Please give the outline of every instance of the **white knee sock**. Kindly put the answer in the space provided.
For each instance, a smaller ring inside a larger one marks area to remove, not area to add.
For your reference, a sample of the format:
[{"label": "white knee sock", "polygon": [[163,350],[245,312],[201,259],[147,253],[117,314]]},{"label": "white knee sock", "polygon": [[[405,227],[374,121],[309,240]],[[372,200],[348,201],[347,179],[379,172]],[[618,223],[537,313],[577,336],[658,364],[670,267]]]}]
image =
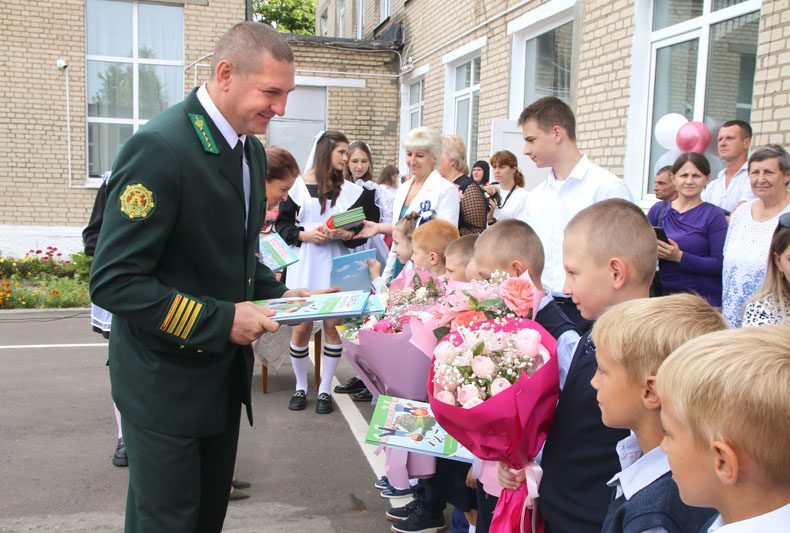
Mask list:
[{"label": "white knee sock", "polygon": [[298,347],[292,344],[290,346],[291,361],[296,381],[295,390],[304,390],[305,392],[308,390],[307,375],[309,363],[309,359],[308,355],[310,346]]},{"label": "white knee sock", "polygon": [[117,407],[113,401],[115,417],[117,428],[117,432],[119,440],[123,437],[121,423],[121,415]]},{"label": "white knee sock", "polygon": [[324,393],[331,394],[332,382],[335,372],[340,361],[340,357],[342,353],[342,344],[334,344],[324,343],[323,352],[321,359],[321,383],[319,389],[319,394]]}]

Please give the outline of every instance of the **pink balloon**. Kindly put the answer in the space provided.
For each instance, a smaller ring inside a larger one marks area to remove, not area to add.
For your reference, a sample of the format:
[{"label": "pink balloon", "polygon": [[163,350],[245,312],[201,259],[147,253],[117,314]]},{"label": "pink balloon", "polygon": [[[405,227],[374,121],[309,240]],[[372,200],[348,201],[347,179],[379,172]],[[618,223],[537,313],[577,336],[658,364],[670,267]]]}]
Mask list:
[{"label": "pink balloon", "polygon": [[679,149],[684,152],[697,152],[702,153],[707,149],[710,144],[712,137],[710,130],[706,124],[699,122],[693,121],[685,124],[679,129],[676,138],[676,143]]}]

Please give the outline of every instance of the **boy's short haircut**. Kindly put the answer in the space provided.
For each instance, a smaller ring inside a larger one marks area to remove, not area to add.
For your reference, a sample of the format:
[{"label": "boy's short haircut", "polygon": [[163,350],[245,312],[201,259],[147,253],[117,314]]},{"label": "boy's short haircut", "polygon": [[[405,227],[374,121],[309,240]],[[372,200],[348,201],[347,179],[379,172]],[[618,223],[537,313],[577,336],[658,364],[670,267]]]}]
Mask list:
[{"label": "boy's short haircut", "polygon": [[642,283],[650,283],[655,275],[657,260],[657,242],[655,233],[644,212],[631,202],[623,199],[614,198],[598,202],[582,210],[573,217],[566,227],[565,236],[573,233],[585,243],[586,250],[599,266],[607,264],[609,260],[616,257],[629,261],[635,268],[636,279]]},{"label": "boy's short haircut", "polygon": [[445,252],[447,248],[453,241],[457,240],[460,236],[457,226],[443,219],[435,219],[422,224],[415,229],[412,239],[413,247],[418,248],[427,253],[437,253],[444,261]]},{"label": "boy's short haircut", "polygon": [[743,450],[759,465],[762,474],[784,489],[790,488],[790,453],[786,450],[790,438],[790,424],[787,417],[790,412],[790,328],[786,325],[772,325],[715,332],[689,341],[673,353],[660,367],[657,377],[657,390],[663,402],[671,404],[680,422],[688,426],[698,444],[707,450],[716,439]]},{"label": "boy's short haircut", "polygon": [[569,140],[575,142],[576,138],[575,129],[576,123],[574,114],[570,107],[559,98],[552,96],[547,96],[537,100],[524,109],[521,113],[517,122],[518,126],[522,127],[531,120],[535,120],[540,130],[546,133],[552,130],[553,126],[560,126],[565,130]]},{"label": "boy's short haircut", "polygon": [[475,243],[478,237],[478,234],[471,234],[460,237],[450,244],[445,251],[445,257],[454,254],[458,256],[464,264],[468,263],[474,256],[474,251]]},{"label": "boy's short haircut", "polygon": [[409,241],[411,241],[415,230],[420,219],[420,214],[417,212],[412,212],[406,214],[399,220],[395,224],[394,228],[401,232]]},{"label": "boy's short haircut", "polygon": [[482,250],[498,260],[500,265],[504,267],[516,260],[524,262],[530,271],[530,275],[540,277],[543,273],[545,258],[543,245],[534,229],[523,221],[516,219],[506,219],[497,222],[481,233],[475,244],[475,251]]},{"label": "boy's short haircut", "polygon": [[655,298],[645,298],[623,302],[608,309],[595,323],[592,330],[593,343],[600,349],[604,349],[625,369],[628,379],[635,383],[642,383],[646,377],[655,375],[663,361],[675,350],[688,341],[708,333],[727,329],[727,323],[723,316],[699,296],[687,293]]}]

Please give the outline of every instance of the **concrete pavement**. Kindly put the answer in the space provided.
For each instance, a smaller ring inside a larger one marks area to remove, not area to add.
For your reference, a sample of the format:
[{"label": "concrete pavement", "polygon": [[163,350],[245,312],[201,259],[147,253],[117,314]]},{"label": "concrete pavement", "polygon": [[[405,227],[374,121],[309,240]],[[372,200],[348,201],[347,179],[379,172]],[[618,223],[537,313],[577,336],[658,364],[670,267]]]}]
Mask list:
[{"label": "concrete pavement", "polygon": [[[110,465],[116,439],[104,339],[90,330],[87,310],[0,312],[0,469],[0,531],[122,531],[128,470]],[[255,426],[250,428],[243,416],[236,476],[251,482],[250,499],[230,503],[225,532],[373,532],[390,530],[382,515],[389,505],[372,486],[376,476],[357,440],[372,411],[369,405],[357,406],[344,397],[334,413],[322,416],[314,414],[315,391],[310,392],[308,410],[296,413],[286,410],[294,381],[288,364],[269,374],[269,394],[263,395],[260,388],[260,368],[257,364],[253,384]],[[350,370],[343,361],[337,375],[341,381],[350,376]],[[352,430],[347,418],[357,425]]]}]

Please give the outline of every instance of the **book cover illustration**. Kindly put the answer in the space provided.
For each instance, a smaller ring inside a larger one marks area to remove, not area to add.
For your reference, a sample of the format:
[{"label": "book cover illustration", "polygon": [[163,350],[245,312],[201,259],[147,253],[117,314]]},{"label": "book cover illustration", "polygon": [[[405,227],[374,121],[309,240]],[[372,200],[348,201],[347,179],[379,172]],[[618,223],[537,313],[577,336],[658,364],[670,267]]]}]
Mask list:
[{"label": "book cover illustration", "polygon": [[428,403],[389,396],[380,395],[373,414],[365,442],[370,444],[451,459],[470,463],[474,460],[474,456],[441,428],[435,418]]},{"label": "book cover illustration", "polygon": [[369,293],[364,291],[352,291],[327,294],[318,294],[307,297],[294,297],[255,301],[254,303],[264,306],[277,312],[271,320],[287,325],[331,318],[343,318],[362,315],[366,310]]},{"label": "book cover illustration", "polygon": [[370,249],[359,252],[338,256],[332,260],[332,266],[330,286],[337,287],[344,291],[365,290],[370,290],[371,283],[366,259],[375,259],[376,253],[375,249]]},{"label": "book cover illustration", "polygon": [[259,260],[273,271],[278,271],[298,261],[299,257],[289,245],[282,239],[278,233],[274,232],[265,235],[261,235],[259,239]]}]

